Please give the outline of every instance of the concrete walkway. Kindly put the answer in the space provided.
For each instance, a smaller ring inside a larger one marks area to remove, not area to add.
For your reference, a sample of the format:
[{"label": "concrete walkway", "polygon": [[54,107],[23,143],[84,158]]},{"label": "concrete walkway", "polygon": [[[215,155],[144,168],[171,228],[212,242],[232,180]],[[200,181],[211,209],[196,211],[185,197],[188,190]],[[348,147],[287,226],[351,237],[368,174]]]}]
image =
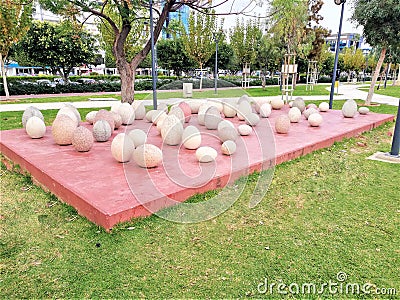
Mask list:
[{"label": "concrete walkway", "polygon": [[[59,109],[64,106],[64,102],[51,102],[47,103],[36,103],[14,104],[0,104],[0,112],[13,111],[23,111],[30,106],[34,106],[41,110],[54,109]],[[334,95],[334,100],[359,99],[365,100],[368,93],[360,90],[358,88],[369,85],[358,85],[347,84],[339,86],[339,95]],[[100,101],[91,101],[73,102],[73,105],[78,108],[90,108],[109,107],[118,100],[104,100]],[[374,94],[372,102],[391,105],[398,106],[399,102],[398,98],[378,94]],[[329,95],[320,95],[318,96],[303,96],[303,99],[313,101],[322,100],[329,101]],[[158,100],[158,103],[174,104],[185,99],[182,98],[171,98],[169,99],[162,99]],[[257,97],[270,100],[275,99],[281,99],[281,96]],[[139,100],[144,102],[147,105],[152,105],[152,100]],[[108,95],[112,99],[112,95],[116,95],[119,93],[102,93],[102,95]],[[213,100],[222,101],[228,98],[212,98]],[[326,90],[330,90],[330,86],[327,86]],[[65,93],[65,97],[72,96]],[[39,95],[36,97],[44,97],[44,95]],[[81,96],[85,94],[75,94]],[[91,93],[88,98],[93,95]],[[60,94],[55,96],[60,97]]]}]

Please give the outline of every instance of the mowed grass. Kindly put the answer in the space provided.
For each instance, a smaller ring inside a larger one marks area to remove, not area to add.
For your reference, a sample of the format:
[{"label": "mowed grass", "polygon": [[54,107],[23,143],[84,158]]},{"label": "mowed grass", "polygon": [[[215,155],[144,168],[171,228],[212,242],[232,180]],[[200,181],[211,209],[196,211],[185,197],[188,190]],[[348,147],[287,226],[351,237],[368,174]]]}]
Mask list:
[{"label": "mowed grass", "polygon": [[[279,86],[268,86],[264,89],[260,88],[251,88],[247,89],[237,88],[228,88],[218,89],[216,95],[214,89],[193,90],[193,99],[210,98],[224,98],[239,97],[245,94],[253,97],[266,96],[273,96],[282,95]],[[4,100],[1,104],[2,105],[21,103],[19,104],[28,103],[66,102],[74,102],[89,101],[88,98],[113,98],[121,100],[121,96],[118,94],[93,95],[89,94],[83,94],[78,96],[57,96],[51,97],[29,98],[22,98],[14,101],[14,100],[5,102]],[[294,96],[329,95],[329,91],[326,90],[327,85],[316,85],[312,91],[307,91],[305,85],[297,85],[296,89],[293,94]],[[182,91],[157,91],[157,99],[183,98]],[[140,93],[135,93],[135,100],[149,100],[153,99],[152,93],[138,92]]]},{"label": "mowed grass", "polygon": [[[374,92],[374,93],[382,95],[391,96],[393,97],[400,98],[400,86],[397,86],[387,85],[386,89],[381,85],[378,91],[377,88],[378,85],[376,85]],[[368,92],[369,88],[367,87],[363,87],[358,89]]]},{"label": "mowed grass", "polygon": [[[247,205],[259,175],[249,175],[247,185],[240,198],[227,212],[212,220],[196,224],[179,224],[169,222],[154,216],[118,225],[109,233],[80,217],[75,210],[33,184],[29,176],[6,170],[2,164],[1,172],[0,240],[1,298],[177,298],[281,298],[282,294],[258,294],[257,286],[268,278],[268,283],[300,284],[313,282],[319,286],[330,281],[337,282],[336,273],[345,272],[348,277],[346,283],[370,283],[377,287],[395,288],[400,292],[400,250],[399,165],[366,160],[368,156],[377,151],[388,152],[391,140],[388,133],[392,132],[394,124],[388,123],[372,131],[276,167],[272,183],[259,205],[251,210]],[[191,202],[208,200],[216,191],[192,197]],[[395,113],[397,108],[382,105],[370,109]],[[345,298],[346,294],[332,295],[325,288],[325,294],[310,297],[325,297]],[[352,298],[366,298],[361,295],[346,295]],[[340,107],[343,102],[335,100],[335,106]],[[311,296],[293,295],[299,298]]]}]

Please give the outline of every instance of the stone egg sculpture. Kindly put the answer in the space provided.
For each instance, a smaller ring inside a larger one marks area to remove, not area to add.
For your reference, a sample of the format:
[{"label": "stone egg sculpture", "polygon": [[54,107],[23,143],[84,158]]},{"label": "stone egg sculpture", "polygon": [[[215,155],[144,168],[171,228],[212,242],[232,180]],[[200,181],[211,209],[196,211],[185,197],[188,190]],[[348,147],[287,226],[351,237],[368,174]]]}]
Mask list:
[{"label": "stone egg sculpture", "polygon": [[90,150],[93,145],[94,141],[94,138],[92,132],[88,129],[85,127],[81,126],[76,128],[73,134],[72,139],[72,144],[77,152],[86,152]]},{"label": "stone egg sculpture", "polygon": [[238,100],[238,104],[239,104],[245,101],[249,103],[251,102],[251,101],[250,97],[246,94],[242,95]]},{"label": "stone egg sculpture", "polygon": [[281,99],[280,99],[274,98],[276,99],[272,99],[271,102],[272,109],[277,110],[279,110],[284,107],[284,101]]},{"label": "stone egg sculpture", "polygon": [[270,103],[265,103],[260,107],[260,111],[259,112],[261,117],[266,118],[267,118],[271,115],[272,111],[272,107]]},{"label": "stone egg sculpture", "polygon": [[314,114],[319,113],[319,111],[313,107],[306,109],[303,113],[304,116],[307,120],[310,116],[310,115]]},{"label": "stone egg sculpture", "polygon": [[44,119],[43,115],[39,109],[33,106],[28,106],[23,113],[22,118],[22,122],[24,129],[26,126],[26,124],[29,118],[33,116],[35,116],[39,118],[43,121],[44,121]]},{"label": "stone egg sculpture", "polygon": [[364,115],[368,114],[370,110],[369,109],[368,107],[360,107],[358,110],[359,114]]},{"label": "stone egg sculpture", "polygon": [[314,114],[311,114],[308,119],[309,125],[313,127],[318,127],[322,124],[323,120],[323,117],[318,113]]},{"label": "stone egg sculpture", "polygon": [[70,108],[66,106],[64,107],[62,107],[58,112],[56,117],[60,116],[61,115],[65,115],[71,118],[75,123],[77,128],[79,125],[80,119],[79,119],[74,111]]},{"label": "stone egg sculpture", "polygon": [[260,122],[260,117],[255,113],[251,113],[245,116],[245,118],[246,124],[251,126],[254,127]]},{"label": "stone egg sculpture", "polygon": [[209,99],[207,102],[211,105],[216,107],[219,111],[221,114],[223,111],[223,104],[222,102],[215,99]]},{"label": "stone egg sculpture", "polygon": [[289,103],[289,107],[292,108],[293,106],[293,101],[290,101]]},{"label": "stone egg sculpture", "polygon": [[162,162],[163,156],[161,149],[156,146],[152,144],[143,144],[141,145],[140,145],[134,150],[133,155],[133,160],[134,160],[136,164],[143,168],[154,168],[156,167]]},{"label": "stone egg sculpture", "polygon": [[325,102],[321,102],[319,105],[319,111],[321,112],[325,112],[329,111],[329,103]]},{"label": "stone egg sculpture", "polygon": [[200,147],[202,139],[200,131],[195,126],[189,125],[184,130],[182,136],[182,141],[183,145],[186,149],[193,150],[197,149]]},{"label": "stone egg sculpture", "polygon": [[93,124],[93,122],[96,116],[97,112],[98,111],[92,111],[88,113],[87,113],[85,117],[86,122],[90,123],[88,124]]},{"label": "stone egg sculpture", "polygon": [[292,107],[296,107],[299,108],[302,113],[303,113],[304,109],[305,111],[306,106],[304,101],[302,97],[299,97],[295,98],[295,99],[292,104]]},{"label": "stone egg sculpture", "polygon": [[222,120],[218,125],[217,129],[219,132],[222,128],[227,127],[235,128],[235,127],[231,121],[227,120]]},{"label": "stone egg sculpture", "polygon": [[45,135],[46,131],[46,127],[44,121],[38,117],[36,116],[31,116],[26,123],[25,129],[27,134],[33,139],[36,139],[41,138]]},{"label": "stone egg sculpture", "polygon": [[278,116],[278,117],[275,121],[275,129],[277,133],[282,134],[286,134],[289,132],[290,126],[290,121],[289,117],[285,114],[283,115]]},{"label": "stone egg sculpture", "polygon": [[265,104],[270,104],[270,101],[268,99],[262,98],[263,99],[259,99],[255,100],[255,104],[254,107],[256,112],[259,113],[260,113],[260,111],[261,107]]},{"label": "stone egg sculpture", "polygon": [[93,127],[93,135],[94,139],[98,142],[103,142],[108,141],[112,134],[112,131],[110,126],[108,122],[104,120],[99,120],[97,121],[96,121]]},{"label": "stone egg sculpture", "polygon": [[183,126],[181,121],[174,115],[171,115],[166,117],[162,124],[161,133],[162,138],[164,143],[171,146],[178,145],[182,142],[181,141],[183,133]]},{"label": "stone egg sculpture", "polygon": [[180,102],[178,105],[179,108],[183,111],[185,118],[185,123],[188,123],[190,121],[192,112],[191,108],[188,103],[184,102]]},{"label": "stone egg sculpture", "polygon": [[157,111],[155,110],[151,110],[147,112],[145,116],[146,121],[150,123],[152,123],[152,118],[153,114]]},{"label": "stone egg sculpture", "polygon": [[146,133],[143,130],[139,129],[132,129],[128,134],[131,139],[133,142],[135,148],[146,143],[147,137]]},{"label": "stone egg sculpture", "polygon": [[237,139],[238,135],[238,133],[236,129],[229,126],[228,126],[226,127],[225,127],[220,130],[218,130],[218,136],[220,140],[222,143],[228,140],[230,140],[234,141]]},{"label": "stone egg sculpture", "polygon": [[120,115],[121,114],[119,114],[115,112],[111,112],[112,115],[114,120],[114,129],[118,129],[122,124],[122,119]]},{"label": "stone egg sculpture", "polygon": [[345,118],[353,118],[356,114],[358,110],[357,102],[352,99],[349,99],[343,104],[342,109],[342,113]]},{"label": "stone egg sculpture", "polygon": [[168,115],[173,115],[177,117],[182,123],[183,125],[185,122],[185,115],[183,111],[179,106],[174,106],[176,107],[172,107]]},{"label": "stone egg sculpture", "polygon": [[102,109],[98,111],[93,121],[94,123],[94,124],[99,120],[103,120],[109,123],[109,124],[110,127],[113,131],[115,127],[115,123],[113,115],[111,112],[104,109]]},{"label": "stone egg sculpture", "polygon": [[163,121],[167,116],[168,115],[164,112],[166,111],[161,110],[157,110],[153,112],[152,117],[152,123],[156,125],[157,125],[159,121]]},{"label": "stone egg sculpture", "polygon": [[313,108],[317,110],[318,110],[318,106],[316,104],[312,103],[308,104],[306,107],[306,109]]},{"label": "stone egg sculpture", "polygon": [[74,132],[77,127],[76,122],[76,120],[70,119],[72,118],[67,115],[62,114],[58,116],[57,116],[55,120],[53,122],[51,130],[52,130],[52,135],[54,140],[56,144],[61,145],[70,145],[72,142],[72,137]]},{"label": "stone egg sculpture", "polygon": [[252,131],[252,127],[246,124],[241,124],[243,125],[238,126],[238,131],[241,136],[246,136],[250,135]]},{"label": "stone egg sculpture", "polygon": [[157,108],[157,110],[164,111],[166,113],[168,113],[168,107],[166,103],[158,103]]},{"label": "stone egg sculpture", "polygon": [[112,155],[117,161],[122,163],[125,162],[129,162],[132,157],[134,150],[134,145],[130,137],[124,133],[120,133],[116,135],[112,141],[111,146],[111,151]]},{"label": "stone egg sculpture", "polygon": [[134,110],[135,120],[142,120],[145,118],[146,114],[146,109],[143,102],[141,101],[134,101],[132,104],[132,106]]},{"label": "stone egg sculpture", "polygon": [[223,113],[226,118],[232,118],[236,116],[237,112],[237,105],[235,101],[231,100],[225,100],[223,103]]},{"label": "stone egg sculpture", "polygon": [[300,109],[296,107],[291,107],[288,113],[289,118],[291,123],[298,123],[300,120],[302,115]]},{"label": "stone egg sculpture", "polygon": [[235,142],[231,140],[226,140],[221,146],[221,150],[222,154],[230,156],[229,155],[235,154],[237,147]]},{"label": "stone egg sculpture", "polygon": [[121,104],[118,110],[118,112],[121,116],[122,120],[122,124],[127,125],[129,125],[133,123],[135,119],[135,113],[133,108],[130,104],[125,102]]},{"label": "stone egg sculpture", "polygon": [[252,113],[252,109],[251,104],[247,101],[243,101],[238,104],[237,113],[237,115],[239,120],[245,120],[246,116]]},{"label": "stone egg sculpture", "polygon": [[218,127],[218,125],[222,120],[220,113],[217,107],[213,106],[212,106],[207,109],[207,110],[204,117],[204,124],[208,130],[216,130]]},{"label": "stone egg sculpture", "polygon": [[110,111],[112,112],[116,112],[117,114],[122,103],[120,102],[115,102],[117,103],[113,103],[111,106],[111,107]]},{"label": "stone egg sculpture", "polygon": [[197,114],[199,110],[200,106],[205,102],[202,100],[191,100],[187,102],[191,109],[191,113],[193,114]]},{"label": "stone egg sculpture", "polygon": [[205,122],[204,120],[206,111],[210,108],[210,104],[206,102],[202,104],[201,104],[198,111],[198,124],[201,125],[205,126]]},{"label": "stone egg sculpture", "polygon": [[217,156],[217,151],[213,148],[208,146],[204,146],[199,148],[196,150],[196,157],[199,162],[203,163],[207,163],[211,162],[215,160]]},{"label": "stone egg sculpture", "polygon": [[78,122],[81,122],[82,121],[81,116],[78,110],[73,104],[69,103],[66,103],[64,104],[66,108],[67,106],[75,115],[78,120]]}]

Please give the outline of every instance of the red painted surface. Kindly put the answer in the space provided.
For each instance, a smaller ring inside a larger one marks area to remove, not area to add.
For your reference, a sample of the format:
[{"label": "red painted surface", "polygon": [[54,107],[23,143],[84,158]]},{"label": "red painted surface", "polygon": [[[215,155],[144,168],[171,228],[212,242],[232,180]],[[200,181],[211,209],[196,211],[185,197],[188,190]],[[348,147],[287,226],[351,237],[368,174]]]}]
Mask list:
[{"label": "red painted surface", "polygon": [[[331,146],[334,142],[372,129],[388,121],[393,120],[394,116],[370,113],[364,116],[360,115],[350,119],[343,118],[340,111],[330,111],[322,114],[324,121],[320,128],[310,127],[305,119],[296,124],[292,124],[289,133],[283,135],[274,133],[274,120],[279,114],[288,112],[288,107],[280,111],[274,111],[269,119],[262,119],[250,136],[239,137],[237,141],[237,152],[230,157],[221,154],[219,141],[215,136],[217,132],[212,130],[206,130],[204,126],[196,126],[201,130],[203,139],[202,146],[208,145],[215,148],[219,154],[215,163],[203,164],[198,163],[194,151],[175,146],[163,146],[156,128],[149,123],[137,120],[133,124],[115,131],[110,141],[103,143],[95,143],[92,149],[85,153],[76,152],[72,146],[59,146],[55,144],[51,135],[51,128],[47,128],[46,135],[41,139],[32,139],[21,129],[1,132],[1,151],[4,155],[29,173],[40,183],[65,202],[76,208],[79,213],[95,223],[107,229],[111,228],[117,223],[129,220],[134,217],[149,215],[153,212],[180,201],[184,201],[192,195],[224,186],[242,176],[295,158],[325,147]],[[122,164],[115,161],[111,154],[110,147],[112,138],[118,133],[137,128],[148,131],[148,142],[163,148],[163,165],[149,170],[138,167],[133,161]],[[236,119],[229,119],[237,126],[245,122]],[[196,125],[198,119],[193,115],[189,124]],[[90,124],[82,124],[90,128]]]}]

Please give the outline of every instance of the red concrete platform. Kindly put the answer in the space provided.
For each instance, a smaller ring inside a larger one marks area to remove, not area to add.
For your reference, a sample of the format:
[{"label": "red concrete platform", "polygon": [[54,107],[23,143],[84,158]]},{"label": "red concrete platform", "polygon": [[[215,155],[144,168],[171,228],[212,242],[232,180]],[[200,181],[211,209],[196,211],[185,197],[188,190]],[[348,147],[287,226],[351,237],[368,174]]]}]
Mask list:
[{"label": "red concrete platform", "polygon": [[[188,199],[192,195],[225,186],[243,175],[269,168],[275,165],[332,145],[335,141],[339,141],[369,130],[394,119],[394,116],[370,113],[364,116],[358,115],[354,118],[343,118],[340,111],[331,111],[323,113],[324,121],[320,128],[309,127],[307,120],[302,119],[300,123],[292,124],[289,133],[283,135],[274,133],[274,123],[277,116],[288,111],[287,107],[279,111],[274,111],[269,119],[262,119],[250,136],[239,137],[237,141],[237,152],[230,157],[221,154],[219,140],[215,137],[216,131],[206,130],[204,126],[197,125],[197,115],[193,116],[190,124],[196,125],[202,132],[202,146],[207,145],[215,148],[219,153],[215,163],[201,164],[197,162],[194,151],[183,148],[163,145],[156,128],[149,123],[137,120],[134,124],[115,131],[110,141],[103,143],[95,143],[92,149],[85,153],[76,152],[72,146],[59,146],[55,144],[51,135],[51,127],[47,128],[46,135],[41,139],[30,139],[23,129],[1,131],[1,151],[4,156],[31,174],[34,179],[62,200],[76,208],[79,213],[95,223],[107,229],[112,228],[115,224],[140,216],[146,216],[160,209]],[[148,132],[148,142],[163,148],[163,165],[149,170],[140,168],[132,161],[124,164],[116,162],[111,155],[110,147],[112,138],[117,134],[137,127]],[[229,119],[237,126],[245,122],[236,119]],[[88,123],[82,126],[92,127]]]}]

